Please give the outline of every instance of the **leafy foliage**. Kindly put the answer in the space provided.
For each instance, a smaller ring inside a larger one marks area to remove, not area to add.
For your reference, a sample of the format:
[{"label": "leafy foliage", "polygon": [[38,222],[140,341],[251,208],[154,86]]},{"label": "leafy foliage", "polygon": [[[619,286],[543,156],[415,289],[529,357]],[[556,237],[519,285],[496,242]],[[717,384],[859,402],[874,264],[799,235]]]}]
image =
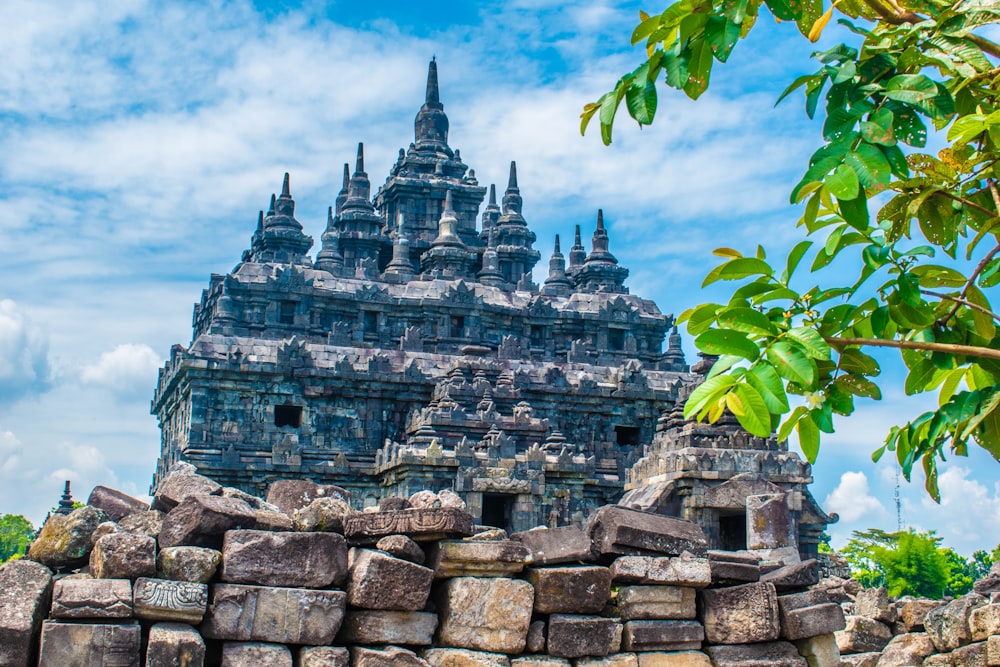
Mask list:
[{"label": "leafy foliage", "polygon": [[993,561],[992,554],[979,550],[970,558],[966,559],[952,549],[941,546],[941,539],[931,532],[902,531],[891,533],[876,529],[864,531],[853,531],[852,537],[841,551],[851,566],[853,577],[864,587],[886,587],[890,596],[911,595],[939,599],[945,595],[960,596],[970,591],[975,581],[988,573]]},{"label": "leafy foliage", "polygon": [[0,519],[0,563],[22,556],[26,553],[28,544],[35,538],[35,530],[31,523],[21,515],[4,514]]},{"label": "leafy foliage", "polygon": [[[814,55],[820,68],[791,82],[778,101],[801,89],[807,116],[822,118],[822,145],[814,152],[789,199],[804,208],[798,222],[807,236],[780,262],[769,261],[762,246],[751,257],[728,247],[715,251],[723,260],[703,282],[736,282],[729,303],[704,303],[680,315],[699,350],[719,357],[708,378],[686,403],[685,416],[714,421],[728,408],[748,431],[764,437],[776,430],[782,440],[794,431],[810,463],[817,458],[822,434],[834,431],[834,415],[852,415],[856,399],[880,399],[879,365],[866,348],[897,347],[908,370],[904,388],[907,394],[938,391],[939,407],[892,429],[873,459],[893,451],[908,481],[916,463],[923,468],[928,493],[938,501],[937,464],[947,451],[964,456],[971,441],[1000,459],[1000,344],[997,313],[987,295],[1000,281],[1000,68],[996,67],[1000,46],[976,34],[982,27],[1000,20],[1000,4],[984,0],[840,0],[823,10],[823,0],[677,0],[658,15],[641,14],[631,42],[645,45],[647,59],[598,100],[583,107],[581,131],[597,116],[603,143],[611,143],[614,118],[623,100],[629,115],[641,125],[652,123],[658,107],[657,80],[696,99],[708,88],[714,64],[726,62],[765,7],[777,20],[794,23],[806,38],[816,41],[836,11],[860,45],[841,44]],[[858,276],[848,284],[820,285],[813,275],[834,264]],[[948,146],[936,154],[922,153],[932,130],[945,135]]]}]

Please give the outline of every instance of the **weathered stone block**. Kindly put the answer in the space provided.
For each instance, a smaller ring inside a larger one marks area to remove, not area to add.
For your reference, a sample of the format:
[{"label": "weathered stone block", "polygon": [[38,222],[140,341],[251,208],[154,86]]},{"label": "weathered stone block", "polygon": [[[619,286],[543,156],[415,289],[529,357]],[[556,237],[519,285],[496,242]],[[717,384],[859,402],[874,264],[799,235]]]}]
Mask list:
[{"label": "weathered stone block", "polygon": [[310,503],[319,498],[331,498],[349,503],[351,494],[339,486],[317,484],[308,480],[296,479],[298,480],[277,480],[270,485],[266,499],[268,503],[276,506],[290,517],[294,517],[295,511],[307,507]]},{"label": "weathered stone block", "polygon": [[696,588],[708,586],[711,582],[711,570],[708,559],[684,554],[676,557],[622,556],[616,559],[610,566],[613,581],[627,583],[659,584],[683,586]]},{"label": "weathered stone block", "polygon": [[847,626],[842,608],[838,605],[833,603],[827,603],[803,608],[786,610],[781,607],[781,629],[782,637],[789,640],[796,640],[833,633],[842,630]]},{"label": "weathered stone block", "polygon": [[710,646],[705,649],[712,661],[713,667],[807,667],[806,659],[801,656],[793,644],[786,642],[777,641],[765,643]]},{"label": "weathered stone block", "polygon": [[801,655],[806,659],[808,667],[839,667],[841,663],[841,658],[834,634],[830,633],[797,640],[793,642]]},{"label": "weathered stone block", "polygon": [[305,507],[294,511],[293,526],[295,530],[307,532],[330,532],[343,533],[344,519],[356,513],[347,502],[336,498],[317,498]]},{"label": "weathered stone block", "polygon": [[1000,634],[1000,605],[996,604],[986,604],[975,609],[970,613],[969,620],[970,630],[972,641],[977,642],[986,641],[990,635]]},{"label": "weathered stone block", "polygon": [[316,532],[303,533],[281,532],[276,533],[256,530],[233,530],[226,532],[223,544],[221,578],[225,582],[281,587],[326,588],[335,582],[343,582],[347,572],[347,548],[345,539],[339,534]]},{"label": "weathered stone block", "polygon": [[195,624],[200,623],[206,611],[207,597],[207,585],[198,583],[147,578],[140,578],[135,582],[133,593],[134,613],[138,618],[157,621],[174,621]]},{"label": "weathered stone block", "polygon": [[255,516],[252,509],[243,501],[219,496],[193,495],[184,499],[166,515],[159,536],[159,544],[161,548],[177,546],[200,546],[221,549],[224,534],[230,530],[238,528],[252,528],[255,524]]},{"label": "weathered stone block", "polygon": [[221,493],[222,486],[213,480],[194,472],[193,466],[174,470],[161,480],[157,487],[151,509],[169,512],[188,497],[199,495],[217,495]]},{"label": "weathered stone block", "polygon": [[591,539],[592,549],[596,555],[603,556],[619,554],[630,555],[679,555],[686,551],[696,555],[702,555],[707,550],[707,542],[702,528],[693,522],[616,506],[604,506],[589,519],[586,530]]},{"label": "weathered stone block", "polygon": [[443,582],[438,600],[440,622],[439,643],[443,646],[512,654],[520,653],[524,649],[533,606],[534,590],[528,582],[503,578],[482,578],[460,577]]},{"label": "weathered stone block", "polygon": [[511,667],[570,667],[571,664],[569,660],[562,658],[537,656],[539,657],[525,657],[513,658],[511,661]]},{"label": "weathered stone block", "polygon": [[350,648],[352,659],[352,667],[429,667],[428,663],[411,651],[393,646],[388,646],[381,649],[359,647]]},{"label": "weathered stone block", "polygon": [[87,505],[74,510],[68,515],[53,514],[43,525],[38,535],[29,548],[27,558],[54,569],[80,566],[86,564],[93,546],[92,535],[99,525],[107,520],[107,514],[102,510]]},{"label": "weathered stone block", "polygon": [[814,558],[804,561],[786,565],[760,576],[760,581],[773,584],[779,594],[790,591],[804,589],[817,584],[819,580],[819,572],[818,563]]},{"label": "weathered stone block", "polygon": [[[926,658],[922,663],[922,667],[956,667],[952,659],[952,653],[945,653],[932,655]],[[864,667],[877,667],[877,660],[869,665],[865,663]],[[842,664],[848,664],[852,667],[856,663],[848,663],[844,660]],[[864,654],[867,655],[875,655],[877,658],[882,654]]]},{"label": "weathered stone block", "polygon": [[[578,659],[574,661],[574,667],[639,667],[639,661],[636,653],[616,653],[605,656],[597,657],[586,657]],[[706,656],[706,667],[710,667]]]},{"label": "weathered stone block", "polygon": [[795,545],[794,528],[785,493],[774,494],[751,495],[746,497],[747,523],[747,549],[775,549]]},{"label": "weathered stone block", "polygon": [[587,656],[602,656],[608,654],[619,624],[616,619],[596,616],[554,614],[549,617],[548,624],[547,653],[555,657],[576,658]]},{"label": "weathered stone block", "polygon": [[925,630],[939,652],[947,652],[972,642],[972,636],[969,624],[969,618],[973,610],[986,604],[986,599],[974,592],[945,605],[929,611],[924,618]]},{"label": "weathered stone block", "polygon": [[618,594],[619,615],[623,621],[634,620],[667,619],[692,619],[696,617],[696,589],[676,586],[628,586],[620,588]]},{"label": "weathered stone block", "polygon": [[680,651],[676,652],[648,652],[636,654],[639,667],[712,667],[712,663],[707,655],[699,651]]},{"label": "weathered stone block", "polygon": [[132,583],[126,579],[62,579],[56,581],[53,587],[51,617],[62,619],[127,619],[133,617]]},{"label": "weathered stone block", "polygon": [[226,642],[223,646],[221,667],[292,667],[292,654],[288,647],[275,644],[259,643],[242,643]]},{"label": "weathered stone block", "polygon": [[696,650],[700,648],[705,637],[705,628],[699,622],[686,620],[635,620],[624,623],[622,648],[627,651],[679,651]]},{"label": "weathered stone block", "polygon": [[864,616],[888,624],[894,623],[897,619],[896,609],[890,604],[887,591],[883,586],[876,588],[862,588],[855,596],[855,615]]},{"label": "weathered stone block", "polygon": [[845,618],[845,629],[835,633],[839,650],[842,655],[848,654],[881,651],[893,637],[891,631],[885,624],[866,617],[850,615]]},{"label": "weathered stone block", "polygon": [[423,651],[423,657],[431,667],[510,667],[510,661],[507,655],[459,649],[436,648]]},{"label": "weathered stone block", "polygon": [[129,515],[150,510],[149,503],[133,497],[118,490],[103,486],[98,484],[92,491],[85,505],[88,505],[103,510],[111,521],[117,522]]},{"label": "weathered stone block", "polygon": [[404,535],[390,535],[379,539],[375,545],[377,549],[384,551],[395,557],[410,561],[421,565],[425,563],[426,555],[419,545],[412,539]]},{"label": "weathered stone block", "polygon": [[881,652],[866,652],[857,654],[841,655],[840,667],[876,667],[881,656]]},{"label": "weathered stone block", "polygon": [[773,641],[780,636],[779,612],[776,592],[772,584],[765,583],[753,583],[729,588],[700,590],[699,618],[704,623],[706,636],[709,642],[716,643],[736,644]]},{"label": "weathered stone block", "polygon": [[560,613],[570,613],[591,614],[600,612],[606,605],[610,596],[611,577],[609,568],[596,566],[572,566],[568,567],[528,568],[526,579],[535,589],[534,604],[534,612],[543,614]]},{"label": "weathered stone block", "polygon": [[718,560],[709,558],[709,562],[711,571],[712,583],[717,586],[730,586],[758,582],[761,575],[761,569],[759,564]]},{"label": "weathered stone block", "polygon": [[936,652],[934,645],[926,633],[908,633],[893,637],[882,651],[882,655],[878,663],[878,667],[895,667],[918,666],[922,664],[924,659]]},{"label": "weathered stone block", "polygon": [[297,667],[348,667],[350,660],[350,656],[347,648],[335,647],[303,647],[299,648]]},{"label": "weathered stone block", "polygon": [[204,641],[199,633],[189,625],[181,623],[157,623],[150,628],[147,647],[145,667],[203,667],[206,647]]},{"label": "weathered stone block", "polygon": [[435,508],[431,509],[412,509],[400,511],[357,514],[344,518],[344,533],[352,543],[365,544],[374,544],[379,538],[394,534],[406,535],[417,541],[439,540],[451,537],[472,535],[474,521],[470,513],[453,508]]},{"label": "weathered stone block", "polygon": [[904,632],[916,632],[924,630],[924,619],[927,613],[932,610],[945,604],[943,601],[918,598],[902,601],[897,604],[897,621]]},{"label": "weathered stone block", "polygon": [[285,514],[281,512],[252,508],[255,518],[255,522],[254,527],[258,530],[277,532],[282,531],[291,531],[295,529],[292,519]]},{"label": "weathered stone block", "polygon": [[355,644],[399,644],[413,646],[430,646],[433,642],[433,636],[438,624],[437,614],[427,612],[371,610],[352,610],[347,612],[337,638],[338,643]]},{"label": "weathered stone block", "polygon": [[90,569],[93,577],[103,579],[130,579],[156,575],[156,540],[150,536],[121,532],[105,535],[97,540],[90,555]]},{"label": "weathered stone block", "polygon": [[542,653],[545,651],[546,639],[546,622],[542,620],[531,621],[526,641],[524,653]]},{"label": "weathered stone block", "polygon": [[374,550],[355,548],[350,551],[348,586],[347,584],[348,601],[350,605],[364,609],[415,611],[422,609],[426,604],[434,577],[434,570]]},{"label": "weathered stone block", "polygon": [[118,667],[139,667],[140,657],[141,631],[138,623],[114,624],[76,623],[64,621],[44,621],[42,630],[38,667],[91,667],[95,665],[114,665]]},{"label": "weathered stone block", "polygon": [[118,523],[118,527],[120,531],[143,535],[147,535],[156,539],[159,535],[165,515],[162,511],[154,510],[131,514],[121,519]]},{"label": "weathered stone block", "polygon": [[964,667],[987,667],[987,649],[986,642],[977,642],[957,648],[951,653],[952,663],[954,665]]},{"label": "weathered stone block", "polygon": [[986,662],[989,667],[995,667],[1000,666],[1000,635],[993,635],[986,642],[987,646],[986,653]]},{"label": "weathered stone block", "polygon": [[217,584],[210,587],[208,608],[201,628],[202,634],[207,638],[237,641],[257,641],[313,645],[330,645],[343,620],[346,603],[346,593],[338,591],[277,588],[229,584]]},{"label": "weathered stone block", "polygon": [[52,573],[46,566],[27,560],[12,560],[0,566],[0,665],[7,667],[26,667],[33,665],[38,646],[37,641],[42,622],[49,609],[52,592]]},{"label": "weathered stone block", "polygon": [[222,561],[222,553],[218,550],[201,547],[170,547],[160,550],[157,565],[157,574],[159,578],[164,579],[202,583],[208,583],[214,576],[218,566]]},{"label": "weathered stone block", "polygon": [[590,536],[577,526],[571,525],[552,529],[540,528],[511,535],[512,540],[521,542],[532,553],[532,563],[536,566],[554,565],[579,561],[593,561]]},{"label": "weathered stone block", "polygon": [[435,573],[435,578],[452,578],[462,576],[471,576],[482,577],[515,575],[523,570],[531,552],[522,543],[510,540],[483,541],[445,540],[433,544],[428,550],[428,565]]}]

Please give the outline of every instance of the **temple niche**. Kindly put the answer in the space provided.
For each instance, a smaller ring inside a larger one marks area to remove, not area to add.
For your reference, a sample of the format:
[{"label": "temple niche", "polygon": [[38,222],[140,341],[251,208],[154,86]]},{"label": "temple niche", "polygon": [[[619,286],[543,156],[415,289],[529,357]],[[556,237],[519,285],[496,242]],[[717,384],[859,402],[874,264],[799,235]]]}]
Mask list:
[{"label": "temple niche", "polygon": [[192,343],[173,346],[160,376],[151,407],[161,426],[161,451],[152,487],[180,460],[224,484],[263,496],[273,480],[298,477],[347,488],[359,509],[387,497],[448,488],[461,496],[479,522],[512,530],[583,523],[594,508],[626,498],[626,502],[704,522],[717,545],[740,545],[755,534],[736,525],[763,511],[780,514],[772,501],[764,510],[746,510],[756,496],[785,493],[796,540],[808,550],[828,520],[808,494],[808,467],[771,440],[758,442],[730,422],[714,426],[675,423],[684,399],[703,377],[689,370],[672,317],[625,287],[628,271],[611,252],[611,233],[602,210],[596,212],[589,251],[577,223],[566,256],[556,235],[546,277],[536,283],[532,273],[541,258],[519,187],[516,162],[510,162],[505,187],[484,186],[449,141],[449,123],[441,99],[436,61],[430,62],[425,99],[415,118],[413,142],[401,150],[383,185],[373,193],[362,144],[344,169],[341,190],[330,204],[315,259],[308,254],[314,242],[297,219],[289,174],[257,218],[249,247],[229,274],[213,274],[194,309]]}]

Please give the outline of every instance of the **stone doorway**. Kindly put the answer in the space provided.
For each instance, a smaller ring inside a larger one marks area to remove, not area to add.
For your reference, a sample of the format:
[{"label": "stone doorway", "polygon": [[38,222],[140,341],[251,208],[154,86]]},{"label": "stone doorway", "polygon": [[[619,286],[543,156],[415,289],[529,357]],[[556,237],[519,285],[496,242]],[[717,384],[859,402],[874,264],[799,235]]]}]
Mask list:
[{"label": "stone doorway", "polygon": [[515,496],[506,494],[484,493],[482,499],[482,514],[481,521],[482,525],[500,528],[510,531],[511,525],[511,520]]},{"label": "stone doorway", "polygon": [[747,550],[747,515],[745,511],[719,510],[719,549],[729,551]]}]

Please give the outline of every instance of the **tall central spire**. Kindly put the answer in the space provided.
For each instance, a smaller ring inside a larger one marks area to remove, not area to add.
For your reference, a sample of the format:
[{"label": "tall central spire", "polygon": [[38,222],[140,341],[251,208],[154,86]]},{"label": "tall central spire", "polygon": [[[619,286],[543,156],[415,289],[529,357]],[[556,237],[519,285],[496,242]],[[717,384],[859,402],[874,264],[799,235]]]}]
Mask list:
[{"label": "tall central spire", "polygon": [[449,122],[440,99],[436,60],[432,59],[429,65],[425,101],[415,119],[415,143],[417,150],[425,148],[442,150],[450,155],[450,150],[447,145]]}]

